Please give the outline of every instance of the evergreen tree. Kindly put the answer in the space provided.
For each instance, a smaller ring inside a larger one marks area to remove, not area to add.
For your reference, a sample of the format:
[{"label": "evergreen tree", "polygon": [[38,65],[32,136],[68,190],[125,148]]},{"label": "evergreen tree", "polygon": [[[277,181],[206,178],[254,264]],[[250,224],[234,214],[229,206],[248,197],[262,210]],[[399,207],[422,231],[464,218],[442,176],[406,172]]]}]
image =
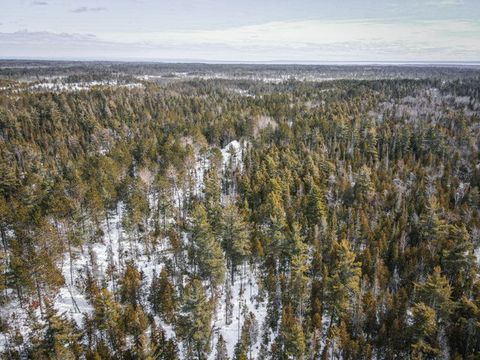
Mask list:
[{"label": "evergreen tree", "polygon": [[329,330],[334,322],[341,318],[345,318],[352,313],[354,304],[358,299],[360,291],[360,275],[361,271],[359,263],[355,261],[355,254],[350,248],[350,244],[346,239],[339,242],[335,242],[332,257],[333,262],[331,270],[325,278],[324,299],[324,304],[326,312],[330,315],[330,321]]},{"label": "evergreen tree", "polygon": [[304,359],[304,357],[306,346],[306,342],[302,326],[298,319],[294,316],[292,307],[289,304],[283,311],[279,334],[282,352],[282,358],[287,359]]},{"label": "evergreen tree", "polygon": [[174,319],[176,307],[176,294],[175,289],[169,280],[167,272],[164,268],[162,270],[159,277],[153,276],[149,297],[149,300],[152,306],[153,311],[157,314],[161,316],[167,323],[171,323]]},{"label": "evergreen tree", "polygon": [[190,358],[200,360],[205,359],[210,350],[211,325],[213,312],[213,303],[208,299],[201,281],[193,278],[187,285],[184,291],[181,309],[181,314],[177,322],[177,334],[185,342],[187,353]]},{"label": "evergreen tree", "polygon": [[436,311],[440,320],[447,321],[454,308],[455,304],[452,298],[452,289],[446,277],[441,274],[441,269],[437,265],[432,274],[427,279],[424,284],[417,284],[418,298]]},{"label": "evergreen tree", "polygon": [[80,334],[77,330],[74,324],[62,315],[58,315],[52,304],[47,301],[45,304],[45,319],[46,325],[45,334],[39,349],[34,352],[33,357],[43,358],[70,359],[75,359],[80,356],[82,349],[80,343]]},{"label": "evergreen tree", "polygon": [[196,268],[199,275],[203,278],[209,280],[214,287],[222,283],[225,275],[225,267],[223,255],[221,247],[208,221],[207,213],[204,206],[200,204],[194,208],[193,212],[192,245],[191,250],[194,268]]},{"label": "evergreen tree", "polygon": [[308,246],[304,243],[304,239],[300,232],[300,227],[298,223],[294,223],[292,227],[292,250],[290,287],[292,292],[291,296],[292,302],[295,306],[296,313],[301,317],[303,316],[305,305],[308,295],[308,288],[309,280],[308,276],[309,270]]},{"label": "evergreen tree", "polygon": [[141,277],[133,262],[129,261],[126,266],[126,267],[122,280],[121,278],[120,286],[121,284],[120,293],[122,302],[131,304],[135,307],[138,303],[140,298],[141,282]]},{"label": "evergreen tree", "polygon": [[435,310],[423,303],[417,303],[412,310],[413,321],[412,326],[412,334],[413,338],[412,351],[412,357],[418,359],[435,359],[441,353],[436,343],[437,323]]},{"label": "evergreen tree", "polygon": [[236,267],[246,259],[250,253],[250,236],[247,223],[240,212],[234,204],[228,204],[223,212],[222,223],[222,243],[226,253],[230,257],[232,284],[233,282]]},{"label": "evergreen tree", "polygon": [[165,331],[162,329],[158,329],[152,325],[151,344],[150,358],[157,360],[178,360],[180,359],[177,345],[174,339],[167,339]]},{"label": "evergreen tree", "polygon": [[323,192],[319,186],[312,181],[314,180],[310,178],[307,183],[309,185],[310,189],[308,196],[308,203],[307,216],[312,227],[313,226],[325,226],[327,213],[327,210],[325,202],[325,196]]},{"label": "evergreen tree", "polygon": [[226,344],[226,343],[222,335],[220,335],[218,339],[216,347],[215,360],[229,360]]}]

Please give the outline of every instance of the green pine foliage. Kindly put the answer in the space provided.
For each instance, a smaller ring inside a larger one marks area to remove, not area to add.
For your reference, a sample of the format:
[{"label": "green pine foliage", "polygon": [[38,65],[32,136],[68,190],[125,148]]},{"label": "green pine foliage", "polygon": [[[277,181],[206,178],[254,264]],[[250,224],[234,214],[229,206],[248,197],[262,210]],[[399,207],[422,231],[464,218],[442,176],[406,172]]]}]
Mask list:
[{"label": "green pine foliage", "polygon": [[[142,87],[100,86],[83,91],[35,90],[21,80],[8,79],[9,89],[0,89],[0,320],[1,358],[70,359],[255,359],[476,359],[480,351],[480,284],[479,277],[480,191],[480,81],[478,70],[412,68],[411,79],[339,80],[324,82],[290,80],[278,83],[251,80],[201,79],[141,81]],[[113,76],[93,72],[64,80]],[[58,311],[60,297],[73,308],[68,312]],[[241,144],[241,154],[226,146],[235,139]],[[247,67],[254,74],[268,70]],[[381,71],[398,75],[394,68]],[[231,160],[223,162],[222,150]]]}]

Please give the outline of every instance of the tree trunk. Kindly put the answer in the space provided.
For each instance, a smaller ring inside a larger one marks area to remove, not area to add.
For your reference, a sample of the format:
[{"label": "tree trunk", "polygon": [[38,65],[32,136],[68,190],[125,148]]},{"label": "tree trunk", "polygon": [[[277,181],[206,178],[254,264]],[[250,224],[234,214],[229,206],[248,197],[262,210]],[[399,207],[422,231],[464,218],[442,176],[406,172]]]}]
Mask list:
[{"label": "tree trunk", "polygon": [[35,275],[35,280],[37,296],[38,297],[39,305],[41,315],[42,319],[44,315],[42,302],[40,286],[38,280]]}]

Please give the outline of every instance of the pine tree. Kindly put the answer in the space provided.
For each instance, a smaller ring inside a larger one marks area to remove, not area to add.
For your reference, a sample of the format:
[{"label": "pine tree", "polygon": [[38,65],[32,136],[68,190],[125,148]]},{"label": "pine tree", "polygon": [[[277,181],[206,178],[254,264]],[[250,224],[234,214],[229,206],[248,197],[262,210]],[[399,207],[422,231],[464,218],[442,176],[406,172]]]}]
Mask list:
[{"label": "pine tree", "polygon": [[280,342],[282,345],[282,357],[286,359],[304,359],[304,357],[306,346],[306,342],[301,323],[295,317],[291,306],[287,305],[283,311],[280,330],[279,332]]},{"label": "pine tree", "polygon": [[447,321],[454,308],[455,304],[452,298],[452,288],[446,277],[441,274],[441,270],[438,266],[434,268],[433,273],[429,275],[424,284],[416,284],[418,295],[418,299],[422,301],[435,310],[440,320]]},{"label": "pine tree", "polygon": [[359,203],[362,203],[371,199],[374,194],[375,189],[374,189],[371,177],[372,177],[372,171],[367,165],[363,165],[360,170],[357,176],[355,186],[355,192]]},{"label": "pine tree", "polygon": [[174,339],[167,339],[166,333],[163,329],[159,329],[158,330],[156,326],[152,326],[152,332],[150,338],[151,338],[150,353],[149,357],[147,359],[151,358],[157,360],[179,360],[179,354],[177,345]]},{"label": "pine tree", "polygon": [[325,311],[330,315],[330,323],[329,328],[340,318],[344,318],[351,314],[353,305],[358,299],[360,288],[360,276],[361,272],[360,263],[355,261],[355,253],[350,249],[350,245],[348,241],[344,239],[339,243],[335,241],[332,257],[333,262],[330,273],[325,277],[324,300]]},{"label": "pine tree", "polygon": [[292,292],[291,296],[292,302],[295,306],[296,313],[302,318],[306,301],[308,296],[308,286],[309,280],[308,275],[309,269],[308,246],[304,243],[304,239],[300,232],[301,231],[300,226],[297,222],[292,225],[292,245],[291,268],[290,287]]},{"label": "pine tree", "polygon": [[208,221],[207,213],[204,206],[200,204],[193,209],[192,247],[191,249],[193,261],[194,261],[193,266],[197,268],[198,274],[204,279],[208,279],[214,287],[222,283],[225,275],[225,267],[222,250],[220,245],[214,234],[212,229]]},{"label": "pine tree", "polygon": [[201,281],[197,279],[193,279],[187,285],[184,291],[181,309],[181,314],[177,322],[177,333],[180,338],[183,339],[186,345],[188,355],[193,359],[199,360],[204,359],[210,350],[211,325],[213,313],[213,303],[208,299]]},{"label": "pine tree", "polygon": [[147,195],[140,184],[140,180],[136,179],[131,180],[127,180],[126,189],[126,209],[125,216],[123,220],[123,224],[126,230],[133,232],[136,238],[140,238],[140,234],[145,231],[146,223],[150,210],[148,202]]},{"label": "pine tree", "polygon": [[81,352],[80,338],[80,334],[77,330],[72,322],[66,319],[66,317],[62,315],[58,315],[52,304],[46,300],[45,305],[45,311],[46,331],[41,346],[41,351],[46,358],[67,359],[74,359],[78,358]]},{"label": "pine tree", "polygon": [[472,285],[475,277],[475,273],[478,272],[478,267],[474,253],[472,244],[465,226],[460,227],[453,225],[449,225],[446,230],[446,243],[441,255],[441,266],[443,271],[454,287],[453,294],[459,297],[459,295],[470,291]]},{"label": "pine tree", "polygon": [[141,278],[140,274],[132,261],[129,261],[126,266],[126,268],[123,277],[120,282],[121,287],[120,292],[122,302],[131,304],[135,307],[138,303],[140,298],[141,284]]},{"label": "pine tree", "polygon": [[114,299],[111,293],[106,289],[102,289],[98,295],[93,300],[95,311],[94,315],[95,317],[95,322],[99,330],[106,332],[107,338],[111,349],[115,351],[121,350],[124,344],[123,333],[121,329],[121,307]]},{"label": "pine tree", "polygon": [[412,331],[412,357],[415,359],[434,359],[439,355],[440,351],[436,343],[437,323],[435,310],[423,303],[416,303],[412,310],[413,322],[411,327]]},{"label": "pine tree", "polygon": [[229,360],[226,344],[226,343],[222,335],[220,335],[217,342],[216,347],[215,360]]},{"label": "pine tree", "polygon": [[312,227],[313,226],[325,226],[326,221],[327,211],[325,197],[324,193],[321,189],[320,186],[314,183],[313,179],[309,178],[307,184],[309,184],[310,190],[308,194],[308,201],[307,216]]},{"label": "pine tree", "polygon": [[208,215],[208,219],[214,230],[215,231],[220,228],[221,210],[221,206],[220,202],[221,196],[221,187],[218,169],[214,165],[206,171],[204,180],[205,188],[204,186],[205,206]]},{"label": "pine tree", "polygon": [[244,324],[243,322],[241,333],[240,342],[239,346],[249,353],[249,357],[252,358],[252,347],[256,344],[258,336],[259,331],[258,327],[258,323],[256,319],[254,313],[250,312],[245,319]]},{"label": "pine tree", "polygon": [[148,321],[146,316],[141,306],[128,304],[123,310],[122,319],[123,326],[126,334],[133,336],[133,352],[137,358],[142,358],[147,351],[148,344],[146,331],[148,326]]},{"label": "pine tree", "polygon": [[167,178],[162,176],[160,176],[156,179],[155,186],[157,189],[157,206],[158,216],[161,222],[164,234],[167,229],[168,219],[174,216],[173,195],[173,190],[171,185]]},{"label": "pine tree", "polygon": [[285,261],[283,252],[286,250],[286,240],[287,224],[286,213],[283,204],[280,181],[277,179],[271,179],[270,184],[271,190],[267,197],[266,203],[268,211],[269,225],[269,230],[267,235],[269,239],[267,251],[268,255],[276,261],[281,260],[281,263]]},{"label": "pine tree", "polygon": [[1,249],[0,252],[0,302],[1,304],[4,300],[5,295],[5,291],[7,288],[7,278],[8,280],[7,273],[8,264],[7,259],[8,259],[7,252],[3,249]]},{"label": "pine tree", "polygon": [[176,295],[175,290],[168,277],[168,272],[163,268],[159,277],[153,276],[149,297],[149,300],[152,305],[152,308],[155,313],[161,316],[168,323],[172,323],[174,319],[176,306]]},{"label": "pine tree", "polygon": [[222,222],[222,243],[226,253],[230,257],[232,284],[236,267],[244,261],[250,253],[250,235],[247,223],[243,217],[243,215],[234,204],[228,204],[223,211]]}]

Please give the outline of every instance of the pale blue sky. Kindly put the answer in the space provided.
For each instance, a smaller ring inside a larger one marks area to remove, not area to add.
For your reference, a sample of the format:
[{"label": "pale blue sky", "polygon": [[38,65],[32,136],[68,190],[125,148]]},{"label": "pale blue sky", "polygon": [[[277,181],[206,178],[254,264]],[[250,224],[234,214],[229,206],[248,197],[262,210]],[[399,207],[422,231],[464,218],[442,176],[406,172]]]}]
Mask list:
[{"label": "pale blue sky", "polygon": [[480,61],[480,0],[290,0],[216,0],[75,0],[0,0],[0,57],[150,60],[266,61],[320,62],[330,61]]}]

